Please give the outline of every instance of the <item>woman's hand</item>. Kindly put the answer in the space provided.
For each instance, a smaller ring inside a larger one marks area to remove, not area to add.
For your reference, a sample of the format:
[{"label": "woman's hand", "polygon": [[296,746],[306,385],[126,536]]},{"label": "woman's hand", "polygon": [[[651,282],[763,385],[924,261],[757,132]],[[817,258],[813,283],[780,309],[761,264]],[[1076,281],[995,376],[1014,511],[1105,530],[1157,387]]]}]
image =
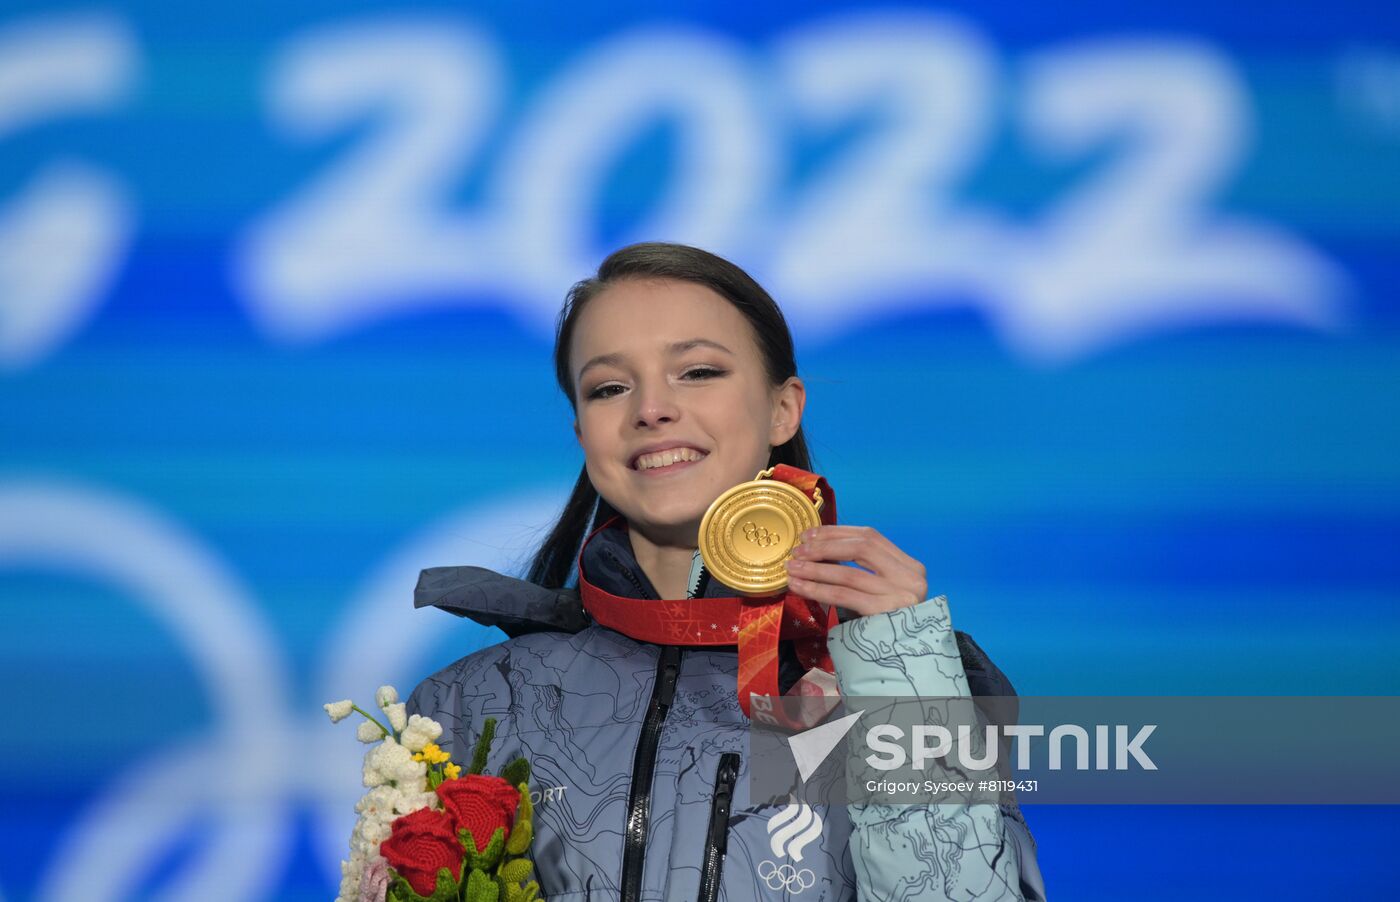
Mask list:
[{"label": "woman's hand", "polygon": [[[927,598],[927,583],[925,567],[900,549],[872,527],[841,525],[822,525],[804,532],[787,565],[790,589],[803,597],[825,604],[850,609],[863,616],[918,604]],[[863,569],[842,565],[841,561],[853,561]]]}]

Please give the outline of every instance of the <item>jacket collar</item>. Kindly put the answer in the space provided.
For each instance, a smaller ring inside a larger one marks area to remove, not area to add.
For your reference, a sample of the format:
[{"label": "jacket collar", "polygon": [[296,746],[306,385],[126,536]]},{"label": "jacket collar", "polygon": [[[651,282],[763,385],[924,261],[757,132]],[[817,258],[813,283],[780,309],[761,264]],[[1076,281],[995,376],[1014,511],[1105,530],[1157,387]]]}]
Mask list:
[{"label": "jacket collar", "polygon": [[[415,608],[434,606],[484,625],[498,627],[510,637],[537,632],[578,633],[593,622],[581,605],[578,588],[548,589],[522,579],[477,566],[449,566],[422,569],[415,591]],[[623,520],[603,530],[588,544],[582,562],[591,580],[615,594],[654,599],[656,593],[635,559]],[[953,630],[972,695],[1015,696],[1012,684],[967,633]],[[713,577],[701,594],[706,598],[737,594]]]},{"label": "jacket collar", "polygon": [[[653,600],[660,599],[658,593],[637,561],[631,544],[628,524],[624,518],[619,517],[602,527],[585,543],[580,559],[580,567],[592,584],[611,594],[625,597]],[[695,566],[701,568],[699,597],[725,597],[740,594],[703,570],[697,550],[695,554]]]},{"label": "jacket collar", "polygon": [[[483,625],[498,627],[510,637],[541,631],[576,633],[593,622],[584,610],[576,587],[551,589],[480,566],[445,566],[422,569],[413,598],[416,608],[434,606]],[[634,556],[625,520],[621,518],[599,530],[587,544],[579,562],[591,582],[612,594],[640,599],[657,600],[658,594]],[[720,597],[738,594],[718,580],[702,576],[702,597]]]}]

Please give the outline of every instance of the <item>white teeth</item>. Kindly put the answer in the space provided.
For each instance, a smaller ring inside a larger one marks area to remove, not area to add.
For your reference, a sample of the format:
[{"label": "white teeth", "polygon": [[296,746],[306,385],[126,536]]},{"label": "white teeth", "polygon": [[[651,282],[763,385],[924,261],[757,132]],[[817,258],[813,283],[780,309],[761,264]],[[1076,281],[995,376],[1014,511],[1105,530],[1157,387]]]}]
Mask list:
[{"label": "white teeth", "polygon": [[702,459],[706,454],[693,448],[681,447],[643,455],[639,457],[635,467],[638,471],[668,466],[679,461],[692,461]]}]

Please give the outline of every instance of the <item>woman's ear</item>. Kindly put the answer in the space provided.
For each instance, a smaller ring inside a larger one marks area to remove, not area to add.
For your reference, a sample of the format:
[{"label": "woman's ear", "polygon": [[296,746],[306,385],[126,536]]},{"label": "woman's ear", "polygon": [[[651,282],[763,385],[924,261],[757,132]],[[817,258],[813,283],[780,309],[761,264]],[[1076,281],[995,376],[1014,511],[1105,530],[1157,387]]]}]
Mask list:
[{"label": "woman's ear", "polygon": [[573,422],[573,430],[580,445],[582,446],[581,431],[577,417]]},{"label": "woman's ear", "polygon": [[791,376],[773,392],[773,416],[769,439],[770,446],[776,447],[790,440],[800,427],[805,403],[805,386],[799,377]]}]

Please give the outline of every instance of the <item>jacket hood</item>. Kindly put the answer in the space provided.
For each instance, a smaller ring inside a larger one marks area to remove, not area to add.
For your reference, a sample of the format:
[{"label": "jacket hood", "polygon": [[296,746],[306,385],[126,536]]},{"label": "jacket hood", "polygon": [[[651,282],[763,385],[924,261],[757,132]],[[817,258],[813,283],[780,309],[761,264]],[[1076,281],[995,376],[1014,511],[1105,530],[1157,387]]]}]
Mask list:
[{"label": "jacket hood", "polygon": [[[583,607],[577,586],[552,589],[478,566],[451,566],[422,569],[415,593],[415,607],[434,606],[485,625],[498,627],[510,637],[541,631],[577,632],[593,622]],[[625,521],[620,520],[598,530],[583,548],[581,563],[591,583],[612,594],[632,598],[656,600],[660,597],[634,556]],[[699,597],[720,597],[740,594],[701,571]]]},{"label": "jacket hood", "polygon": [[512,638],[532,632],[553,631],[576,633],[592,623],[583,608],[577,588],[550,589],[479,566],[442,566],[422,569],[414,594],[415,608],[433,606],[487,626],[496,626]]}]

